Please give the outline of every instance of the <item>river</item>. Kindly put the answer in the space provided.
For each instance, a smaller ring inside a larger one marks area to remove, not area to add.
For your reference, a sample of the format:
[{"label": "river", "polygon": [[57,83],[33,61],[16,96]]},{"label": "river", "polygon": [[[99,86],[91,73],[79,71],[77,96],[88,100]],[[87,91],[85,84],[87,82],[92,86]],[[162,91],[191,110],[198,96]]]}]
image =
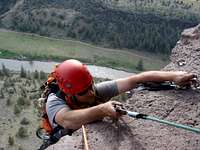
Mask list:
[{"label": "river", "polygon": [[[25,61],[10,59],[0,59],[0,64],[5,64],[3,65],[10,70],[16,71],[20,71],[22,66],[26,71],[34,72],[35,70],[39,71],[43,71],[47,73],[50,73],[53,69],[56,64],[58,64],[58,62],[54,62],[50,61],[46,62],[42,61]],[[134,73],[132,73],[127,72],[120,70],[118,70],[106,67],[99,66],[93,65],[87,65],[89,70],[94,77],[100,78],[115,79],[129,76]],[[0,66],[2,69],[2,65]]]}]

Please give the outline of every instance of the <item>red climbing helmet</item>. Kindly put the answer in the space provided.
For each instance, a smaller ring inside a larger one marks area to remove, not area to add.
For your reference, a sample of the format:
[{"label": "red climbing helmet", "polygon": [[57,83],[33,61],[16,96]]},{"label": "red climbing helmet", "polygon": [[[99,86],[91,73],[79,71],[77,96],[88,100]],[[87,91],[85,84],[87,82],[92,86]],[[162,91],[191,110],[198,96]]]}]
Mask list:
[{"label": "red climbing helmet", "polygon": [[59,88],[66,94],[74,95],[79,93],[87,89],[93,82],[93,78],[87,68],[85,64],[83,64],[79,61],[78,60],[70,59],[71,60],[67,60],[58,65],[55,70],[55,75]]}]

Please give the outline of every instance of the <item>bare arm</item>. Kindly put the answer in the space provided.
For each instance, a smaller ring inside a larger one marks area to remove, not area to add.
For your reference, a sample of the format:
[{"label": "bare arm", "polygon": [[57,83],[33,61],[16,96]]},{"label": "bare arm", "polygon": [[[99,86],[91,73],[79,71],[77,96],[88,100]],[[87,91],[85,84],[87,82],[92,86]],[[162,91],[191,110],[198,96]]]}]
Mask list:
[{"label": "bare arm", "polygon": [[108,116],[114,118],[118,117],[118,115],[115,111],[113,105],[114,104],[120,104],[118,105],[122,104],[114,101],[110,101],[93,107],[92,107],[84,109],[74,110],[69,111],[68,109],[64,108],[57,112],[56,116],[55,117],[55,121],[60,125],[65,128],[72,129],[77,129],[81,127],[81,125],[86,124],[90,122],[92,122],[96,120],[101,119],[106,116]]},{"label": "bare arm", "polygon": [[188,84],[191,80],[193,78],[193,74],[185,73],[187,72],[177,71],[170,72],[168,71],[148,71],[146,72],[145,72],[131,76],[129,77],[116,80],[119,92],[120,93],[133,89],[137,84],[141,83],[150,82],[148,81],[155,82],[172,81],[179,85],[181,85]]}]

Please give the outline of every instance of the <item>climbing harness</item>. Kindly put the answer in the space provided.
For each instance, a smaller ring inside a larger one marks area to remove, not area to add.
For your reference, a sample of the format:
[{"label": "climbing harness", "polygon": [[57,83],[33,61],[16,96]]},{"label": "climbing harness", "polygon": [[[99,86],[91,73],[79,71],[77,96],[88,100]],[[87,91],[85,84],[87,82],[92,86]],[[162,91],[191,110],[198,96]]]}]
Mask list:
[{"label": "climbing harness", "polygon": [[49,146],[56,143],[56,141],[57,143],[59,139],[65,135],[67,135],[71,136],[73,132],[73,130],[67,129],[62,128],[62,127],[59,126],[55,128],[51,134],[47,133],[45,129],[41,128],[39,128],[36,132],[37,137],[38,137],[43,140],[43,142],[39,149],[37,150],[43,150],[47,148]]},{"label": "climbing harness", "polygon": [[129,111],[125,109],[121,106],[117,105],[114,105],[115,110],[118,112],[123,115],[127,115],[134,118],[138,119],[142,119],[149,120],[164,124],[172,126],[179,128],[180,128],[190,131],[200,134],[200,128],[196,128],[189,126],[173,122],[157,118],[157,117],[150,116],[146,114],[139,113],[137,112]]}]

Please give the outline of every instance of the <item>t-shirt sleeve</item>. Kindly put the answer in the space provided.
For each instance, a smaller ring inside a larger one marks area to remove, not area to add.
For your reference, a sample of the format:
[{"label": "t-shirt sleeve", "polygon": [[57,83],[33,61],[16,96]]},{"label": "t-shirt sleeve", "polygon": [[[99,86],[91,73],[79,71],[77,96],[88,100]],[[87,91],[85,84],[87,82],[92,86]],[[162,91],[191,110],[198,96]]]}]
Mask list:
[{"label": "t-shirt sleeve", "polygon": [[48,96],[48,97],[46,105],[47,114],[50,122],[51,126],[54,128],[58,126],[54,119],[55,119],[55,116],[57,112],[63,108],[66,108],[70,110],[70,108],[66,103],[65,101],[57,97],[56,94],[52,93]]},{"label": "t-shirt sleeve", "polygon": [[98,82],[95,86],[98,96],[99,96],[104,99],[111,99],[113,97],[118,95],[119,93],[116,81],[112,80],[114,81],[106,81],[99,83]]}]

